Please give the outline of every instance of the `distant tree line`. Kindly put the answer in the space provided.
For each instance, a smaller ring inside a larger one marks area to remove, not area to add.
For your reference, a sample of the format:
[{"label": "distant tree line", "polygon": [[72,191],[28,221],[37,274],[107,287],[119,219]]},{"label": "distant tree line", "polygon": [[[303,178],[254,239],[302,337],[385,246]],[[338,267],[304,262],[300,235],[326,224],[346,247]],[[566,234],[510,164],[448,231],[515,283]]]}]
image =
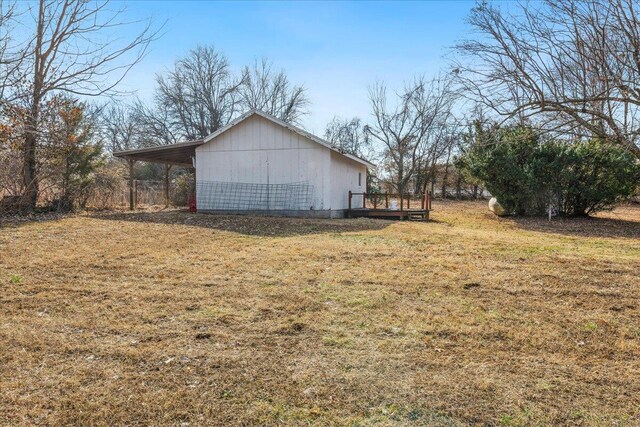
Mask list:
[{"label": "distant tree line", "polygon": [[[537,3],[477,3],[467,19],[476,36],[456,44],[452,66],[431,78],[421,75],[407,80],[401,89],[391,90],[383,80],[368,86],[370,116],[332,119],[327,125],[323,137],[338,149],[377,163],[367,178],[368,190],[420,194],[427,190],[445,197],[480,197],[487,191],[506,200],[510,193],[526,194],[518,180],[501,179],[506,186],[499,186],[482,169],[493,155],[515,152],[508,136],[516,129],[528,129],[535,137],[522,147],[557,157],[555,165],[576,169],[571,162],[590,150],[612,158],[594,168],[605,175],[622,164],[613,162],[615,155],[633,165],[640,157],[639,123],[640,89],[640,23],[633,0],[561,1],[548,0]],[[107,0],[97,2],[41,0],[37,3],[0,3],[0,208],[10,205],[27,213],[41,206],[64,210],[85,206],[97,187],[117,190],[126,173],[121,163],[108,156],[111,152],[205,138],[251,108],[259,109],[284,121],[300,125],[311,104],[304,86],[292,82],[266,58],[235,70],[223,52],[211,45],[196,46],[163,72],[157,73],[152,99],[142,100],[119,92],[119,84],[131,68],[141,61],[162,27],[149,22],[128,23]],[[159,165],[139,164],[134,172],[137,179],[161,180],[164,172]],[[193,184],[188,171],[174,167],[171,179],[187,193]],[[618,201],[635,191],[636,183],[620,183],[606,200]],[[113,33],[131,25],[137,30],[132,39],[111,43]],[[513,204],[513,212],[538,213],[543,208],[520,208]],[[494,172],[498,174],[510,169],[507,155]],[[581,211],[589,213],[612,204],[598,203]],[[546,177],[531,178],[528,185],[543,182]],[[535,173],[552,173],[550,168],[541,168]],[[615,147],[630,157],[608,148]]]},{"label": "distant tree line", "polygon": [[[389,99],[385,85],[379,83],[370,88],[372,120],[362,128],[361,144],[375,154],[379,164],[377,183],[399,192],[436,191],[436,178],[440,175],[442,196],[446,197],[450,174],[456,175],[454,187],[459,187],[463,180],[475,196],[485,188],[504,199],[514,213],[538,214],[551,208],[564,215],[582,215],[608,208],[638,191],[637,163],[640,158],[640,59],[640,20],[634,0],[546,1],[540,2],[502,3],[478,2],[469,14],[468,24],[474,31],[474,38],[460,42],[454,47],[457,54],[448,73],[428,83],[419,78]],[[523,152],[515,151],[509,138],[497,137],[488,142],[480,137],[479,129],[492,129],[493,136],[510,134],[516,129],[526,129],[537,138],[529,139]],[[512,175],[519,159],[528,158],[535,163],[544,161],[526,154],[527,150],[539,151],[553,167],[529,169],[518,176]],[[504,157],[487,169],[487,160],[503,151],[520,153],[514,158]],[[563,187],[550,190],[543,182],[563,177]],[[327,135],[350,135],[335,129],[340,120],[336,119],[327,130]],[[361,121],[357,118],[342,124],[346,129]],[[512,202],[517,197],[528,199],[530,204]],[[525,174],[530,174],[527,186],[521,184]],[[354,143],[340,145],[353,150]]]}]

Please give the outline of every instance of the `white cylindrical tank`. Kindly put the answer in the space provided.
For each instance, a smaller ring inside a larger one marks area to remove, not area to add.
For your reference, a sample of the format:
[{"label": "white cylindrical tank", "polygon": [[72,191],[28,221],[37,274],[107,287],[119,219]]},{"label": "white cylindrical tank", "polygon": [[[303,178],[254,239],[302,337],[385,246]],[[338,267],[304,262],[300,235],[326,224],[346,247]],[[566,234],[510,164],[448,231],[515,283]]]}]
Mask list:
[{"label": "white cylindrical tank", "polygon": [[489,205],[489,210],[491,211],[498,216],[506,216],[507,214],[506,210],[501,206],[495,197],[494,197],[489,200],[488,207]]}]

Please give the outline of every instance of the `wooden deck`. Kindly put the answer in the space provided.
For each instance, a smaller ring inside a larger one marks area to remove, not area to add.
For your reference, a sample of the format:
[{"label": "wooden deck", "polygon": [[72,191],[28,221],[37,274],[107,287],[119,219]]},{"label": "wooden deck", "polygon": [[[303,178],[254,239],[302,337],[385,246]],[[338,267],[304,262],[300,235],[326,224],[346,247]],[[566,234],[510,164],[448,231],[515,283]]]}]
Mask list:
[{"label": "wooden deck", "polygon": [[[422,193],[417,203],[419,207],[411,209],[412,195],[403,194],[381,193],[355,193],[349,192],[349,207],[346,215],[351,218],[363,217],[402,220],[411,220],[428,221],[431,208],[431,196],[430,192]],[[417,201],[414,198],[414,207]]]},{"label": "wooden deck", "polygon": [[427,221],[429,218],[429,209],[424,209],[400,210],[384,209],[358,208],[348,210],[348,217],[353,218],[365,217],[376,218],[402,220],[414,220]]}]

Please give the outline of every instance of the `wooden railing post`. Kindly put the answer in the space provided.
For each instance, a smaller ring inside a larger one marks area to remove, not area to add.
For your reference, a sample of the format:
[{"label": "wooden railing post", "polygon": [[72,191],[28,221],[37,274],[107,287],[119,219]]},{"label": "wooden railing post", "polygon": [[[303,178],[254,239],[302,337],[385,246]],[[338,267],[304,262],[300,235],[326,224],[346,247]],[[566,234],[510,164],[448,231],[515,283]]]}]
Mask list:
[{"label": "wooden railing post", "polygon": [[377,209],[377,196],[378,195],[374,194],[373,203],[374,205],[374,209]]},{"label": "wooden railing post", "polygon": [[404,201],[403,199],[403,195],[404,194],[400,193],[400,211],[403,211],[403,205]]},{"label": "wooden railing post", "polygon": [[421,205],[421,209],[424,210],[425,210],[426,204],[426,195],[424,192],[422,195]]},{"label": "wooden railing post", "polygon": [[410,200],[411,196],[410,193],[407,197],[407,208],[409,211],[410,207]]},{"label": "wooden railing post", "polygon": [[363,209],[366,208],[366,199],[367,193],[362,193],[363,197]]},{"label": "wooden railing post", "polygon": [[389,194],[387,193],[385,193],[385,197],[386,209],[390,208],[389,207]]},{"label": "wooden railing post", "polygon": [[352,200],[352,191],[349,191],[348,194],[348,209],[351,210]]}]

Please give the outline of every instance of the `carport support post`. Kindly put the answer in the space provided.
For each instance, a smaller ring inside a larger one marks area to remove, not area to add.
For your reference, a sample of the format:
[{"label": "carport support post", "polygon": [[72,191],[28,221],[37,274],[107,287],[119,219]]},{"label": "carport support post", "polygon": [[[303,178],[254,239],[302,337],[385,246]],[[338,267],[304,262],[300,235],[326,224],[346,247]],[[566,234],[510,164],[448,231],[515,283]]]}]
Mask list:
[{"label": "carport support post", "polygon": [[164,186],[165,207],[169,207],[169,176],[171,168],[171,164],[165,164]]},{"label": "carport support post", "polygon": [[131,159],[127,159],[127,160],[129,167],[129,208],[130,210],[134,210],[134,187],[133,172],[134,168],[135,160]]}]

